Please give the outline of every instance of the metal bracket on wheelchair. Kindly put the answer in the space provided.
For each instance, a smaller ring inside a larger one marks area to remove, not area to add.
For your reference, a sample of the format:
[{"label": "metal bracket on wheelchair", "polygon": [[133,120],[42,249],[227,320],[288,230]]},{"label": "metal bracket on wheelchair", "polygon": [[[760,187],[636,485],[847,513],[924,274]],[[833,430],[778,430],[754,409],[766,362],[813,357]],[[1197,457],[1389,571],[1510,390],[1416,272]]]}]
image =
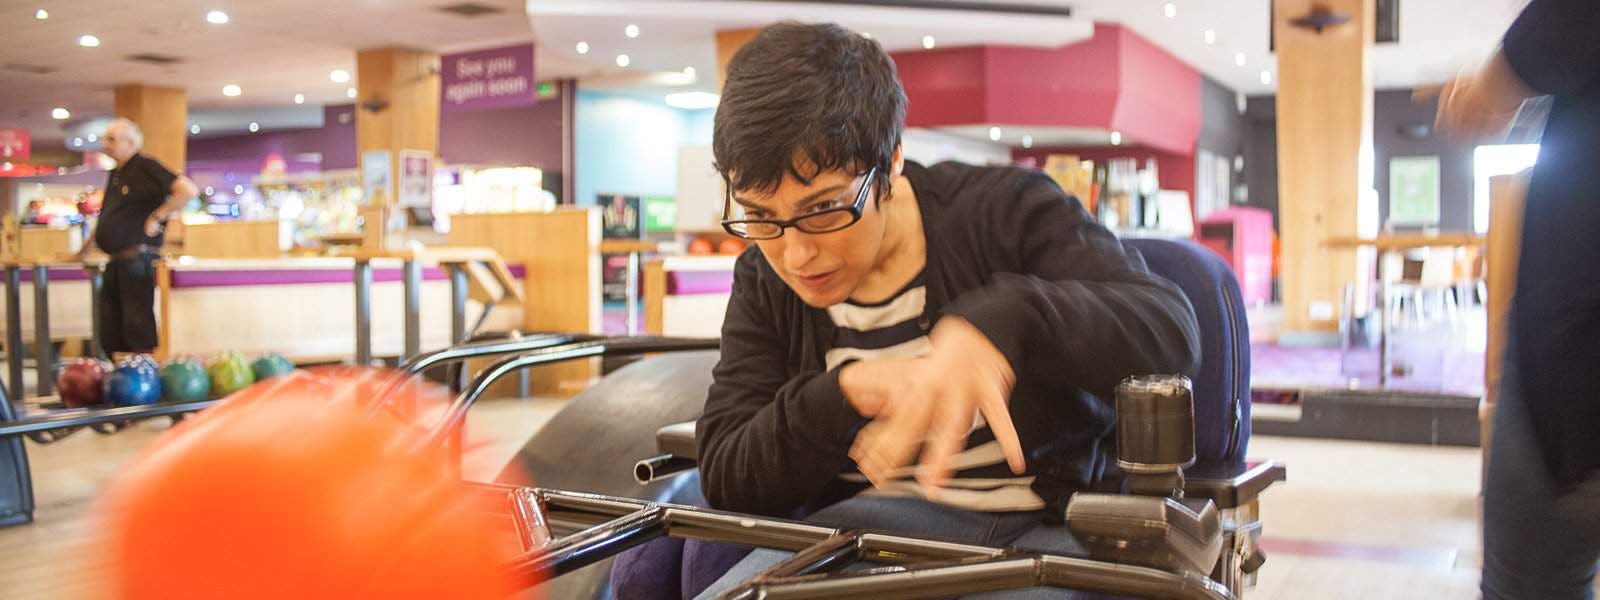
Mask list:
[{"label": "metal bracket on wheelchair", "polygon": [[[1033,553],[873,532],[847,531],[810,524],[638,500],[555,490],[476,484],[491,492],[498,488],[509,497],[524,552],[508,566],[515,576],[531,582],[557,577],[613,556],[652,539],[668,536],[757,546],[796,552],[793,556],[720,596],[724,599],[838,598],[849,599],[924,598],[1038,587],[1054,587],[1131,597],[1208,600],[1232,600],[1229,589],[1197,573],[1177,573],[1061,555]],[[884,566],[849,572],[843,570],[860,561]]]}]

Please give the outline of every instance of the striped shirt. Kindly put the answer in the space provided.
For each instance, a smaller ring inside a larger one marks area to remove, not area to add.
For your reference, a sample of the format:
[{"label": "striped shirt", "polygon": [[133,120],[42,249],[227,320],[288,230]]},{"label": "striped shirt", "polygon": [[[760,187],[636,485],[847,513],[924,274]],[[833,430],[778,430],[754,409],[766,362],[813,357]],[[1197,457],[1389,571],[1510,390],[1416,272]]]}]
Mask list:
[{"label": "striped shirt", "polygon": [[[828,307],[827,313],[836,328],[832,347],[826,354],[826,366],[831,370],[852,360],[905,359],[921,357],[931,352],[932,346],[927,334],[931,324],[924,317],[927,301],[925,273],[919,273],[907,286],[884,302],[868,304],[847,301]],[[869,489],[863,495],[920,497],[967,510],[990,512],[1039,510],[1046,504],[1031,488],[1033,477],[1017,477],[1009,470],[1002,451],[980,416],[975,415],[974,428],[969,435],[965,450],[951,459],[954,475],[938,490],[937,498],[930,498],[914,479],[915,464],[893,472],[890,482],[882,487]],[[840,475],[846,481],[864,483],[867,479],[857,471]]]}]

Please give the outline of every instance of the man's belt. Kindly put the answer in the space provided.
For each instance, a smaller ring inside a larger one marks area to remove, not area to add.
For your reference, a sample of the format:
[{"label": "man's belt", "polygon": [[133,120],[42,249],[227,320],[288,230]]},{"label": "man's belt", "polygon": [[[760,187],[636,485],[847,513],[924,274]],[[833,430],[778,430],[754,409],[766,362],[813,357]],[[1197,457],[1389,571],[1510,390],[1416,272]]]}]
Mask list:
[{"label": "man's belt", "polygon": [[159,255],[159,248],[146,244],[135,244],[110,253],[110,256],[115,259],[124,259],[137,258],[145,256],[154,256]]}]

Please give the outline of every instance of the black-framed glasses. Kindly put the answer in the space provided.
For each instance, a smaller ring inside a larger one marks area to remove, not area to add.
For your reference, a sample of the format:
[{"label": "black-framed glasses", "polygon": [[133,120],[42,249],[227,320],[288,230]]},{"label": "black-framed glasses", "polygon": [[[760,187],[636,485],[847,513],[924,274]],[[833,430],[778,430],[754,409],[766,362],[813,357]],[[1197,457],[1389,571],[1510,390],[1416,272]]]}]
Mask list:
[{"label": "black-framed glasses", "polygon": [[[720,223],[729,234],[750,240],[768,240],[780,238],[786,229],[792,227],[809,234],[829,233],[845,229],[859,221],[864,210],[869,191],[878,169],[875,165],[865,175],[852,205],[830,208],[808,213],[788,220],[766,219],[725,219]],[[733,207],[732,195],[730,191],[725,198],[725,215],[731,215]]]}]

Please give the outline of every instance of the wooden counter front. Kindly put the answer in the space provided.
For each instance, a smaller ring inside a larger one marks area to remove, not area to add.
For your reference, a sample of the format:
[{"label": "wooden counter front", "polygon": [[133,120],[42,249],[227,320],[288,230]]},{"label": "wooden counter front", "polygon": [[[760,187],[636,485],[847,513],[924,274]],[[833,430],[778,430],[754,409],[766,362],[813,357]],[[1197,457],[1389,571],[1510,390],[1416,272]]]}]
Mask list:
[{"label": "wooden counter front", "polygon": [[275,220],[233,221],[185,224],[183,240],[183,254],[197,258],[218,259],[269,259],[278,257],[284,252],[282,230],[288,226],[284,221]]}]

